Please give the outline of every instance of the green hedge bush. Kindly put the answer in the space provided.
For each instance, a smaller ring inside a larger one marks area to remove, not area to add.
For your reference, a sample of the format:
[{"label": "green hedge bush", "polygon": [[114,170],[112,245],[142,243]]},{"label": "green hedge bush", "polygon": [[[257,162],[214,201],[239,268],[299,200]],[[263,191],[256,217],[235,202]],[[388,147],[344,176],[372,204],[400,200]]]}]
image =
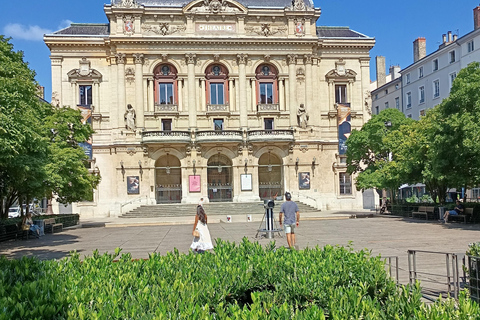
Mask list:
[{"label": "green hedge bush", "polygon": [[76,252],[64,260],[41,261],[32,257],[16,260],[0,259],[0,319],[356,319],[477,319],[480,314],[478,305],[465,298],[464,292],[458,304],[449,301],[428,306],[421,304],[420,286],[398,288],[386,273],[384,263],[380,257],[371,257],[369,252],[364,250],[355,252],[350,248],[326,246],[296,251],[283,248],[276,248],[274,242],[265,247],[245,239],[239,244],[218,240],[214,252],[202,254],[181,254],[176,250],[165,255],[153,254],[146,260],[132,260],[130,254],[122,254],[118,261],[113,260],[121,253],[118,248],[114,254],[100,254],[96,251],[82,261]]}]

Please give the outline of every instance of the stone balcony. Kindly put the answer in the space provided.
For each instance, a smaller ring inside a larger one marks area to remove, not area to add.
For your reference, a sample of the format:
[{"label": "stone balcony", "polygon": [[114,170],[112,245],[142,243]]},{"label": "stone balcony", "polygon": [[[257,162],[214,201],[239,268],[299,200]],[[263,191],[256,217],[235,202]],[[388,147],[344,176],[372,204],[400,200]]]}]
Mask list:
[{"label": "stone balcony", "polygon": [[279,106],[279,104],[258,104],[257,107],[257,112],[260,113],[277,113],[280,111]]},{"label": "stone balcony", "polygon": [[227,143],[229,142],[234,143],[241,143],[243,140],[243,136],[242,131],[238,130],[212,130],[210,131],[198,131],[196,134],[196,143]]},{"label": "stone balcony", "polygon": [[294,142],[294,137],[293,130],[251,130],[247,132],[247,142],[251,143],[260,142],[264,143],[267,142]]},{"label": "stone balcony", "polygon": [[178,105],[174,104],[155,104],[155,114],[177,114],[178,112]]},{"label": "stone balcony", "polygon": [[207,104],[207,114],[229,114],[230,112],[229,104]]},{"label": "stone balcony", "polygon": [[145,143],[181,143],[183,144],[191,142],[191,136],[190,132],[186,131],[143,131],[142,134],[142,142]]}]

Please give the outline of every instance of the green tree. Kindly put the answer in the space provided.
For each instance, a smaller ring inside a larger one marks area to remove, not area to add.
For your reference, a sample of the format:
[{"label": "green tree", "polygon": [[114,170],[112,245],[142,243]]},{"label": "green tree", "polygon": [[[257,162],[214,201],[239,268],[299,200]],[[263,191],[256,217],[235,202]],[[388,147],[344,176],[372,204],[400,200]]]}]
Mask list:
[{"label": "green tree", "polygon": [[9,40],[0,35],[0,218],[8,218],[8,208],[18,200],[20,204],[29,203],[31,199],[54,195],[62,203],[91,199],[92,190],[98,184],[100,177],[90,174],[85,165],[86,157],[82,149],[78,144],[87,140],[93,132],[89,125],[81,123],[80,111],[67,108],[54,108],[37,96],[37,84],[34,78],[35,74],[23,60],[23,54],[19,52],[14,52],[13,47]]},{"label": "green tree", "polygon": [[360,130],[353,130],[347,141],[347,172],[351,174],[359,173],[356,179],[356,187],[359,191],[371,188],[386,189],[390,189],[393,197],[395,197],[396,191],[402,183],[402,168],[396,160],[396,155],[393,151],[397,142],[396,133],[403,125],[407,125],[413,121],[405,117],[404,114],[396,109],[386,109],[379,114],[373,116],[371,120],[364,124]]},{"label": "green tree", "polygon": [[461,70],[453,83],[449,97],[443,100],[441,104],[437,106],[435,111],[427,114],[431,119],[434,130],[431,142],[431,147],[434,154],[431,159],[431,166],[429,175],[447,183],[449,187],[472,188],[480,183],[480,65],[477,61]]}]

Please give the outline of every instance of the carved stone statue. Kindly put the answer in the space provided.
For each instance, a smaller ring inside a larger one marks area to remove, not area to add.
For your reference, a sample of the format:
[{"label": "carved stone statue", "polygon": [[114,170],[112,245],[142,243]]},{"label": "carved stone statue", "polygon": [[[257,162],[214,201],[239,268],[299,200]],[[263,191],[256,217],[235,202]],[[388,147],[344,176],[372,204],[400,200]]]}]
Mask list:
[{"label": "carved stone statue", "polygon": [[125,128],[127,129],[135,132],[136,130],[136,114],[131,104],[127,104],[127,109],[124,115],[125,123]]},{"label": "carved stone statue", "polygon": [[308,124],[309,116],[304,106],[304,104],[300,104],[300,105],[297,111],[297,116],[298,126],[304,129],[306,129],[306,128]]},{"label": "carved stone statue", "polygon": [[52,91],[51,105],[55,107],[59,107],[60,105],[59,95],[58,92],[54,91],[53,93]]}]

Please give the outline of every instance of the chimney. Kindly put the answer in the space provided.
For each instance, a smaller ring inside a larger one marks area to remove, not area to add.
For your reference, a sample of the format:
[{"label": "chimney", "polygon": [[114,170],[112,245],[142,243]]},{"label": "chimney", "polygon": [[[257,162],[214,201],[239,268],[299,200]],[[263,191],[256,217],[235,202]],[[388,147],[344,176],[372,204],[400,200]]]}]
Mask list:
[{"label": "chimney", "polygon": [[480,28],[480,5],[473,9],[474,17],[474,30]]},{"label": "chimney", "polygon": [[376,56],[376,72],[377,84],[377,88],[383,86],[385,83],[386,85],[386,70],[385,57],[383,56]]},{"label": "chimney", "polygon": [[400,77],[400,66],[390,66],[389,71],[390,76],[391,74],[391,80],[392,80],[396,79]]},{"label": "chimney", "polygon": [[416,62],[426,56],[426,39],[423,37],[419,37],[413,42],[413,46],[414,62]]},{"label": "chimney", "polygon": [[452,41],[452,31],[448,31],[448,43],[451,43]]},{"label": "chimney", "polygon": [[443,34],[442,37],[442,44],[445,44],[446,42],[446,34]]},{"label": "chimney", "polygon": [[456,35],[455,33],[453,36],[453,42],[457,41],[458,37],[457,33]]}]

